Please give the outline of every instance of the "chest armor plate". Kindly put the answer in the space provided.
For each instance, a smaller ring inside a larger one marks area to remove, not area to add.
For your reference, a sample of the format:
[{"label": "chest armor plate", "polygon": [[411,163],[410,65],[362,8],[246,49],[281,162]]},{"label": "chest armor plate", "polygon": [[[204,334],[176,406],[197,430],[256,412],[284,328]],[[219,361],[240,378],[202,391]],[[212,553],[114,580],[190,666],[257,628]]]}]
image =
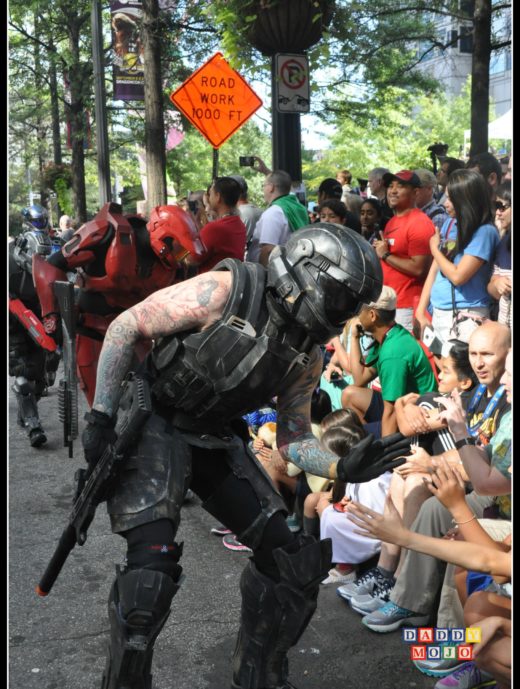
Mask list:
[{"label": "chest armor plate", "polygon": [[246,263],[227,258],[214,269],[232,271],[233,279],[232,289],[221,318],[208,329],[198,333],[184,333],[161,340],[152,353],[152,362],[156,380],[151,390],[160,404],[187,412],[193,417],[210,421],[228,420],[260,407],[281,391],[310,364],[310,354],[313,346],[303,331],[296,330],[279,333],[271,324],[265,296],[266,270],[258,264]]},{"label": "chest armor plate", "polygon": [[101,276],[89,275],[88,270],[81,270],[79,285],[87,291],[102,293],[109,305],[122,310],[129,308],[156,291],[172,284],[176,273],[162,264],[156,259],[144,275],[140,267],[134,230],[128,223],[128,227],[119,226],[107,250],[104,262],[106,274]]}]

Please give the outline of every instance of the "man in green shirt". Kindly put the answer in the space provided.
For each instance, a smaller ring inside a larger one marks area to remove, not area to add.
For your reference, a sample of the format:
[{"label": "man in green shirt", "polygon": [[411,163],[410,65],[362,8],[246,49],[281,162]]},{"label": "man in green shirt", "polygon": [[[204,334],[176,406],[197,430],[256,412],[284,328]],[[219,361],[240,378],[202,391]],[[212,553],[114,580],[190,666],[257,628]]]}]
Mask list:
[{"label": "man in green shirt", "polygon": [[[411,392],[422,394],[437,390],[437,383],[430,363],[420,344],[405,328],[395,322],[395,314],[397,297],[394,289],[388,286],[384,286],[378,301],[363,306],[358,317],[353,320],[351,328],[352,335],[350,355],[351,372],[355,383],[347,387],[342,393],[342,407],[353,409],[376,436],[379,432],[382,437],[398,431],[394,406],[397,399]],[[370,334],[375,342],[363,360],[359,340],[364,333]],[[365,387],[378,376],[382,392]]]}]

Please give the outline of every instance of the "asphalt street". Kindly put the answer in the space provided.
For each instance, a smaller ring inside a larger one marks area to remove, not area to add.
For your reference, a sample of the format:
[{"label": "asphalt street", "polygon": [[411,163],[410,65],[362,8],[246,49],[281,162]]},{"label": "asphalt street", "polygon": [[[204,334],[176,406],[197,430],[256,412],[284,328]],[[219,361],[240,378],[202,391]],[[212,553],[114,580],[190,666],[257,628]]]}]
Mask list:
[{"label": "asphalt street", "polygon": [[[35,594],[35,587],[55,548],[70,512],[74,471],[83,464],[79,439],[75,445],[75,457],[70,460],[62,443],[62,431],[57,416],[57,383],[40,402],[40,415],[49,440],[42,449],[31,449],[24,430],[16,425],[16,400],[9,390],[9,689],[99,689],[108,627],[106,603],[116,564],[123,561],[124,540],[112,534],[104,505],[100,505],[85,545],[74,549],[52,591],[45,599]],[[219,538],[209,534],[215,520],[201,508],[197,498],[184,505],[182,521],[177,540],[185,542],[182,564],[186,578],[173,603],[172,612],[156,644],[154,660],[154,689],[226,689],[230,688],[231,664],[240,611],[239,578],[249,554],[226,551]],[[409,658],[409,648],[402,642],[400,632],[377,634],[360,625],[360,617],[336,596],[335,586],[322,586],[316,614],[290,655],[291,680],[298,689],[431,689],[436,681],[417,672]],[[80,419],[87,408],[81,395]]]}]

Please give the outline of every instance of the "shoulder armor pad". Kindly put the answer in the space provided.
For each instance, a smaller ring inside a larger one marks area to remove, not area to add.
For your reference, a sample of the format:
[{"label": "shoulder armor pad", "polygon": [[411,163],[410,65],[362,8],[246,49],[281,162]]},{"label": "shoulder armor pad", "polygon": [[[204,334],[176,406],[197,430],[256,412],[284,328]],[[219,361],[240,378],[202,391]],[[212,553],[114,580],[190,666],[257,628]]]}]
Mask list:
[{"label": "shoulder armor pad", "polygon": [[67,243],[62,248],[63,255],[67,258],[71,257],[79,252],[89,251],[89,259],[92,257],[90,252],[95,247],[100,244],[111,230],[127,233],[132,233],[132,228],[126,217],[122,216],[122,208],[119,204],[111,203],[107,203],[101,209],[95,217],[78,229]]}]

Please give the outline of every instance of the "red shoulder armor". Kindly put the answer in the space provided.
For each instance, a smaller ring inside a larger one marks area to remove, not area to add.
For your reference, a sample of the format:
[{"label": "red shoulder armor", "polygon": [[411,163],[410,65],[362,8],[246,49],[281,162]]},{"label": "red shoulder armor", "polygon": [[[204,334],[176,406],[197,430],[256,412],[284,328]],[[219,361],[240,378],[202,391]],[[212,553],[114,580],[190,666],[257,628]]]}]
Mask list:
[{"label": "red shoulder armor", "polygon": [[[118,204],[112,203],[107,203],[101,209],[94,218],[83,225],[77,230],[71,238],[62,248],[62,252],[65,258],[70,261],[73,256],[79,257],[83,252],[87,252],[89,257],[89,262],[94,257],[92,251],[102,240],[110,229],[110,225],[112,224],[117,226],[122,209]],[[80,265],[76,261],[74,265]],[[116,216],[117,220],[113,217]]]},{"label": "red shoulder armor", "polygon": [[34,284],[37,292],[41,307],[43,316],[59,310],[53,290],[53,283],[56,281],[67,281],[67,277],[65,272],[50,263],[48,263],[42,255],[35,253],[32,258],[32,272]]}]

